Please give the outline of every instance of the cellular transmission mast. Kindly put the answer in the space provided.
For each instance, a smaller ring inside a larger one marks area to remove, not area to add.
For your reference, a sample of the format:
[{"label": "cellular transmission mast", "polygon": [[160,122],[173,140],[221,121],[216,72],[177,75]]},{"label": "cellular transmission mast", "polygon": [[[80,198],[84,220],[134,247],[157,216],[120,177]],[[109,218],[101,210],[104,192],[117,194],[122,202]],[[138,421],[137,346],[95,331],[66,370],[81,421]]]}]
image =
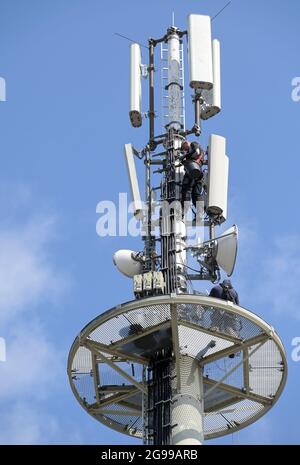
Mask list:
[{"label": "cellular transmission mast", "polygon": [[[121,250],[114,255],[114,262],[120,272],[132,280],[135,299],[106,311],[89,323],[76,337],[69,354],[68,373],[72,391],[83,408],[93,417],[112,429],[142,439],[144,444],[167,445],[200,445],[205,440],[234,432],[256,421],[274,405],[283,390],[287,375],[287,363],[282,342],[272,327],[255,314],[230,302],[213,298],[193,290],[192,283],[197,280],[220,281],[222,270],[231,277],[235,266],[238,230],[233,226],[218,236],[215,229],[226,221],[229,159],[226,154],[225,138],[214,134],[210,136],[207,152],[207,164],[202,181],[202,202],[196,225],[189,225],[190,231],[199,231],[194,242],[188,243],[188,221],[181,211],[181,188],[185,169],[180,158],[182,142],[188,137],[202,137],[201,121],[214,116],[221,110],[220,59],[220,43],[211,39],[211,17],[190,14],[186,31],[171,25],[162,37],[148,40],[149,64],[142,65],[140,44],[134,43],[130,45],[130,119],[133,127],[140,127],[145,115],[149,121],[149,140],[142,150],[135,149],[132,144],[126,144],[124,151],[136,219],[142,223],[144,247],[140,252]],[[155,62],[157,48],[160,53],[164,130],[158,136],[155,131],[155,73],[159,66]],[[189,78],[195,117],[192,129],[185,128],[184,64],[185,42],[188,46]],[[139,158],[145,165],[145,203],[141,198],[135,163]],[[149,80],[149,108],[144,116],[141,108],[141,82],[143,77]]]}]

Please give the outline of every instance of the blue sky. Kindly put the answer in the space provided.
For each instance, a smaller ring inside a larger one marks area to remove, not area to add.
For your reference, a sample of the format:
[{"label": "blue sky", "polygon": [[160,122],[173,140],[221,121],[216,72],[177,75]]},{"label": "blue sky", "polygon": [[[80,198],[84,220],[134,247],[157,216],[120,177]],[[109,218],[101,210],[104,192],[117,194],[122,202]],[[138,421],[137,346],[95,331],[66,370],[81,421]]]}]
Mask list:
[{"label": "blue sky", "polygon": [[[184,30],[188,13],[216,14],[224,5],[224,0],[146,1],[54,0],[0,0],[0,74],[7,82],[7,102],[0,102],[0,334],[7,342],[7,363],[0,362],[0,443],[50,444],[59,443],[82,444],[127,444],[135,441],[105,428],[87,415],[72,397],[66,374],[66,359],[75,335],[87,322],[108,308],[132,298],[130,282],[117,273],[111,262],[112,253],[120,248],[141,248],[139,239],[114,237],[99,238],[96,233],[96,206],[100,200],[117,200],[119,192],[126,192],[128,188],[123,161],[123,144],[131,141],[138,147],[146,143],[147,127],[137,131],[130,127],[128,116],[128,42],[113,34],[117,31],[145,44],[148,37],[160,37],[170,24],[173,10],[176,25]],[[276,328],[285,343],[289,365],[289,379],[283,395],[272,411],[257,423],[235,435],[211,442],[221,444],[242,443],[299,443],[299,394],[300,364],[291,359],[293,337],[300,337],[300,260],[298,200],[300,192],[299,173],[300,102],[292,101],[292,79],[300,75],[299,48],[300,3],[295,0],[280,1],[234,0],[213,23],[213,35],[222,42],[223,113],[204,124],[204,144],[211,132],[226,136],[231,165],[228,227],[234,223],[239,225],[241,237],[234,281],[240,293],[242,305],[259,314]],[[192,106],[187,104],[187,121],[192,122]]]}]

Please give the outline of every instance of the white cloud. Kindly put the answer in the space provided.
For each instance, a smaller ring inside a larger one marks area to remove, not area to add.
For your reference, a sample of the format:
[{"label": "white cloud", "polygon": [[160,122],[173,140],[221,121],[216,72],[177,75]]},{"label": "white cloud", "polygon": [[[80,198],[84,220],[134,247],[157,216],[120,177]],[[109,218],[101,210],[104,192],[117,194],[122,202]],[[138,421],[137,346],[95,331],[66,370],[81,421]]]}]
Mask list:
[{"label": "white cloud", "polygon": [[55,236],[55,220],[51,217],[40,219],[32,219],[25,225],[11,224],[11,218],[7,217],[0,227],[0,318],[1,336],[5,336],[7,348],[7,361],[0,364],[0,444],[34,444],[55,442],[55,438],[64,438],[64,432],[59,430],[58,419],[52,413],[48,406],[52,396],[57,395],[66,378],[64,358],[66,354],[62,354],[51,340],[50,333],[43,323],[43,312],[48,312],[59,303],[70,283],[70,279],[57,268],[54,257],[49,253],[51,242]]},{"label": "white cloud", "polygon": [[260,226],[250,217],[246,218],[240,208],[236,206],[236,217],[242,218],[239,222],[239,239],[237,263],[232,280],[240,294],[241,305],[259,314],[263,317],[275,312],[279,317],[288,315],[293,318],[300,319],[300,311],[299,307],[300,297],[300,244],[298,236],[291,234],[287,234],[280,236],[270,232],[267,241],[260,235]]},{"label": "white cloud", "polygon": [[300,302],[300,289],[299,285],[300,279],[300,250],[299,237],[292,235],[287,235],[275,239],[271,248],[263,261],[263,266],[260,277],[260,285],[258,290],[258,294],[261,300],[268,304],[271,309],[279,314],[289,315],[300,320],[299,300]]},{"label": "white cloud", "polygon": [[51,217],[41,221],[32,221],[24,227],[0,229],[0,323],[3,323],[16,317],[16,315],[32,312],[41,300],[45,301],[50,299],[54,302],[65,290],[68,283],[67,277],[62,275],[53,265],[46,254],[46,250],[49,242],[54,232],[54,221]]},{"label": "white cloud", "polygon": [[0,364],[0,401],[13,397],[17,398],[27,396],[34,397],[35,400],[48,397],[63,378],[65,373],[62,354],[56,348],[47,338],[40,327],[36,323],[29,322],[21,324],[9,334],[9,339],[7,343],[7,362]]},{"label": "white cloud", "polygon": [[43,411],[38,410],[30,404],[19,402],[17,401],[16,403],[11,405],[9,409],[5,408],[1,412],[0,437],[0,444],[4,444],[9,445],[14,444],[21,445],[25,445],[49,443],[53,437],[59,432],[59,427],[56,418]]},{"label": "white cloud", "polygon": [[64,424],[57,416],[45,409],[45,405],[37,403],[31,403],[17,400],[14,404],[7,404],[0,408],[1,419],[0,428],[0,445],[24,445],[67,444],[83,444],[84,442],[80,426],[74,425],[69,418],[64,418]]}]

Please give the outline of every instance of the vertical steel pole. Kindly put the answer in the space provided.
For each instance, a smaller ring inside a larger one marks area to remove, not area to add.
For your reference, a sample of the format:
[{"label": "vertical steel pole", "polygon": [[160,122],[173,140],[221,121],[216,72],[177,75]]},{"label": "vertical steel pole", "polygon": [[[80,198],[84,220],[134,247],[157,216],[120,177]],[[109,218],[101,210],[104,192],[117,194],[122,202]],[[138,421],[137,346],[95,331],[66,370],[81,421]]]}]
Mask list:
[{"label": "vertical steel pole", "polygon": [[155,70],[154,65],[154,43],[153,39],[149,39],[148,44],[149,42],[149,65],[148,69],[149,77],[149,109],[148,113],[149,121],[149,140],[150,148],[152,150],[155,133],[155,126],[154,122],[155,116],[155,111],[154,104],[155,106],[154,89],[154,74]]},{"label": "vertical steel pole", "polygon": [[181,101],[180,96],[181,96],[180,73],[180,36],[176,33],[176,29],[173,27],[168,37],[168,121],[168,129],[173,129],[177,131],[181,130]]},{"label": "vertical steel pole", "polygon": [[174,386],[174,393],[172,397],[171,411],[172,439],[171,445],[202,445],[204,440],[203,423],[204,412],[203,399],[203,373],[198,361],[188,356],[181,356],[179,363],[180,367],[180,372],[179,374],[174,362],[173,367],[174,381],[177,385],[176,377],[180,375],[180,384],[181,388],[179,393]]},{"label": "vertical steel pole", "polygon": [[147,215],[146,222],[147,222],[145,242],[145,267],[148,271],[152,270],[153,266],[152,259],[152,241],[151,220],[152,216],[151,207],[151,174],[150,153],[150,148],[146,151],[145,162],[145,167],[146,173],[145,171],[146,191],[145,193],[146,197],[147,211]]},{"label": "vertical steel pole", "polygon": [[200,95],[195,91],[194,97],[194,101],[195,119],[195,126],[200,126],[201,111],[200,100]]},{"label": "vertical steel pole", "polygon": [[149,78],[149,108],[148,112],[149,122],[149,141],[146,153],[145,161],[146,175],[146,191],[147,215],[146,221],[147,223],[147,235],[144,239],[145,243],[146,270],[154,270],[154,264],[152,255],[155,248],[155,244],[153,240],[151,228],[152,211],[151,210],[151,150],[155,149],[154,141],[155,131],[154,121],[155,115],[155,111],[154,104],[155,106],[154,93],[154,51],[155,43],[153,39],[149,39],[148,43],[149,45],[149,64],[148,68]]},{"label": "vertical steel pole", "polygon": [[[176,27],[171,27],[168,32],[168,126],[169,156],[174,167],[176,165],[175,156],[182,143],[182,137],[178,134],[181,129],[181,95],[182,89],[181,85],[180,64],[180,36]],[[186,231],[185,224],[182,218],[181,205],[181,191],[180,187],[184,173],[184,167],[178,166],[172,173],[172,195],[170,201],[175,201],[179,204],[174,208],[171,223],[171,237],[169,255],[173,260],[173,281],[175,285],[172,291],[180,293],[186,292],[185,266],[186,262],[185,241]]]},{"label": "vertical steel pole", "polygon": [[[149,408],[147,425],[155,445],[169,444],[178,445],[198,445],[203,443],[203,394],[202,371],[197,360],[181,355],[178,341],[174,336],[169,359],[165,353],[160,353],[157,360],[153,360],[148,391]],[[181,146],[183,138],[180,134],[181,128],[181,93],[182,89],[180,79],[180,35],[176,27],[170,27],[165,37],[168,44],[168,117],[167,134],[164,142],[167,153],[167,167],[162,184],[162,200],[169,204],[169,209],[162,208],[161,229],[161,248],[162,268],[165,278],[167,294],[187,292],[185,275],[186,255],[185,247],[186,229],[181,212],[181,191],[180,187],[185,169],[176,162],[176,155]],[[153,39],[149,39],[149,144],[150,148],[145,162],[149,161],[152,147],[155,148],[154,137],[154,75]],[[178,332],[177,305],[175,307],[176,316],[172,319],[175,332]],[[147,198],[152,193],[147,190]],[[171,375],[166,378],[167,371]]]},{"label": "vertical steel pole", "polygon": [[[175,349],[176,343],[173,336],[173,366],[174,382],[172,390],[171,417],[171,428],[172,434],[171,445],[199,445],[203,443],[203,393],[202,370],[195,358],[181,356],[179,348]],[[168,44],[168,110],[169,120],[168,129],[170,148],[168,152],[172,157],[171,161],[175,165],[175,155],[181,144],[182,140],[178,133],[181,128],[181,96],[180,73],[180,38],[175,27],[169,29]],[[171,232],[173,239],[171,246],[175,253],[174,274],[177,280],[176,285],[176,293],[187,292],[186,286],[185,269],[186,258],[185,247],[185,224],[180,213],[175,208],[171,224]],[[181,198],[180,186],[184,172],[183,166],[173,170],[173,199],[180,202]],[[200,106],[199,101],[196,107],[200,120]],[[174,257],[174,253],[169,249],[169,257]]]}]

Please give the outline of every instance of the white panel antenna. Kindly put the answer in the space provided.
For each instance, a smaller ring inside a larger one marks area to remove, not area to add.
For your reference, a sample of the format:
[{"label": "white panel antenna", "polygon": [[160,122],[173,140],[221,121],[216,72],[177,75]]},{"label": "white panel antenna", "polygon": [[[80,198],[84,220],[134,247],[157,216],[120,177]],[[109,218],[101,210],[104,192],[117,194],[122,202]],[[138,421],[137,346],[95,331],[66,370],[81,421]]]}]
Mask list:
[{"label": "white panel antenna", "polygon": [[216,39],[214,39],[212,44],[213,60],[213,89],[209,90],[203,90],[202,95],[205,101],[206,105],[203,106],[201,114],[201,119],[206,120],[218,114],[221,110],[221,70],[220,47],[220,42]]},{"label": "white panel antenna", "polygon": [[124,152],[126,164],[127,168],[132,197],[132,200],[134,204],[134,217],[140,218],[142,214],[143,209],[143,205],[141,200],[138,179],[135,166],[134,154],[134,150],[132,144],[128,143],[130,144],[125,144],[124,148]]},{"label": "white panel antenna", "polygon": [[227,202],[228,184],[229,164],[229,160],[226,154],[226,140],[224,137],[212,134],[210,138],[208,160],[208,194],[207,213],[213,216],[215,215],[220,216],[221,221],[225,221],[227,217]]},{"label": "white panel antenna", "polygon": [[190,87],[198,89],[212,89],[213,85],[213,67],[212,60],[211,27],[211,19],[209,16],[192,14],[188,16],[188,38],[189,42],[188,49],[189,66],[190,74]]},{"label": "white panel antenna", "polygon": [[141,66],[141,49],[139,44],[134,43],[130,45],[130,110],[129,114],[131,123],[133,127],[139,127],[142,125],[141,102],[141,79],[142,75]]}]

